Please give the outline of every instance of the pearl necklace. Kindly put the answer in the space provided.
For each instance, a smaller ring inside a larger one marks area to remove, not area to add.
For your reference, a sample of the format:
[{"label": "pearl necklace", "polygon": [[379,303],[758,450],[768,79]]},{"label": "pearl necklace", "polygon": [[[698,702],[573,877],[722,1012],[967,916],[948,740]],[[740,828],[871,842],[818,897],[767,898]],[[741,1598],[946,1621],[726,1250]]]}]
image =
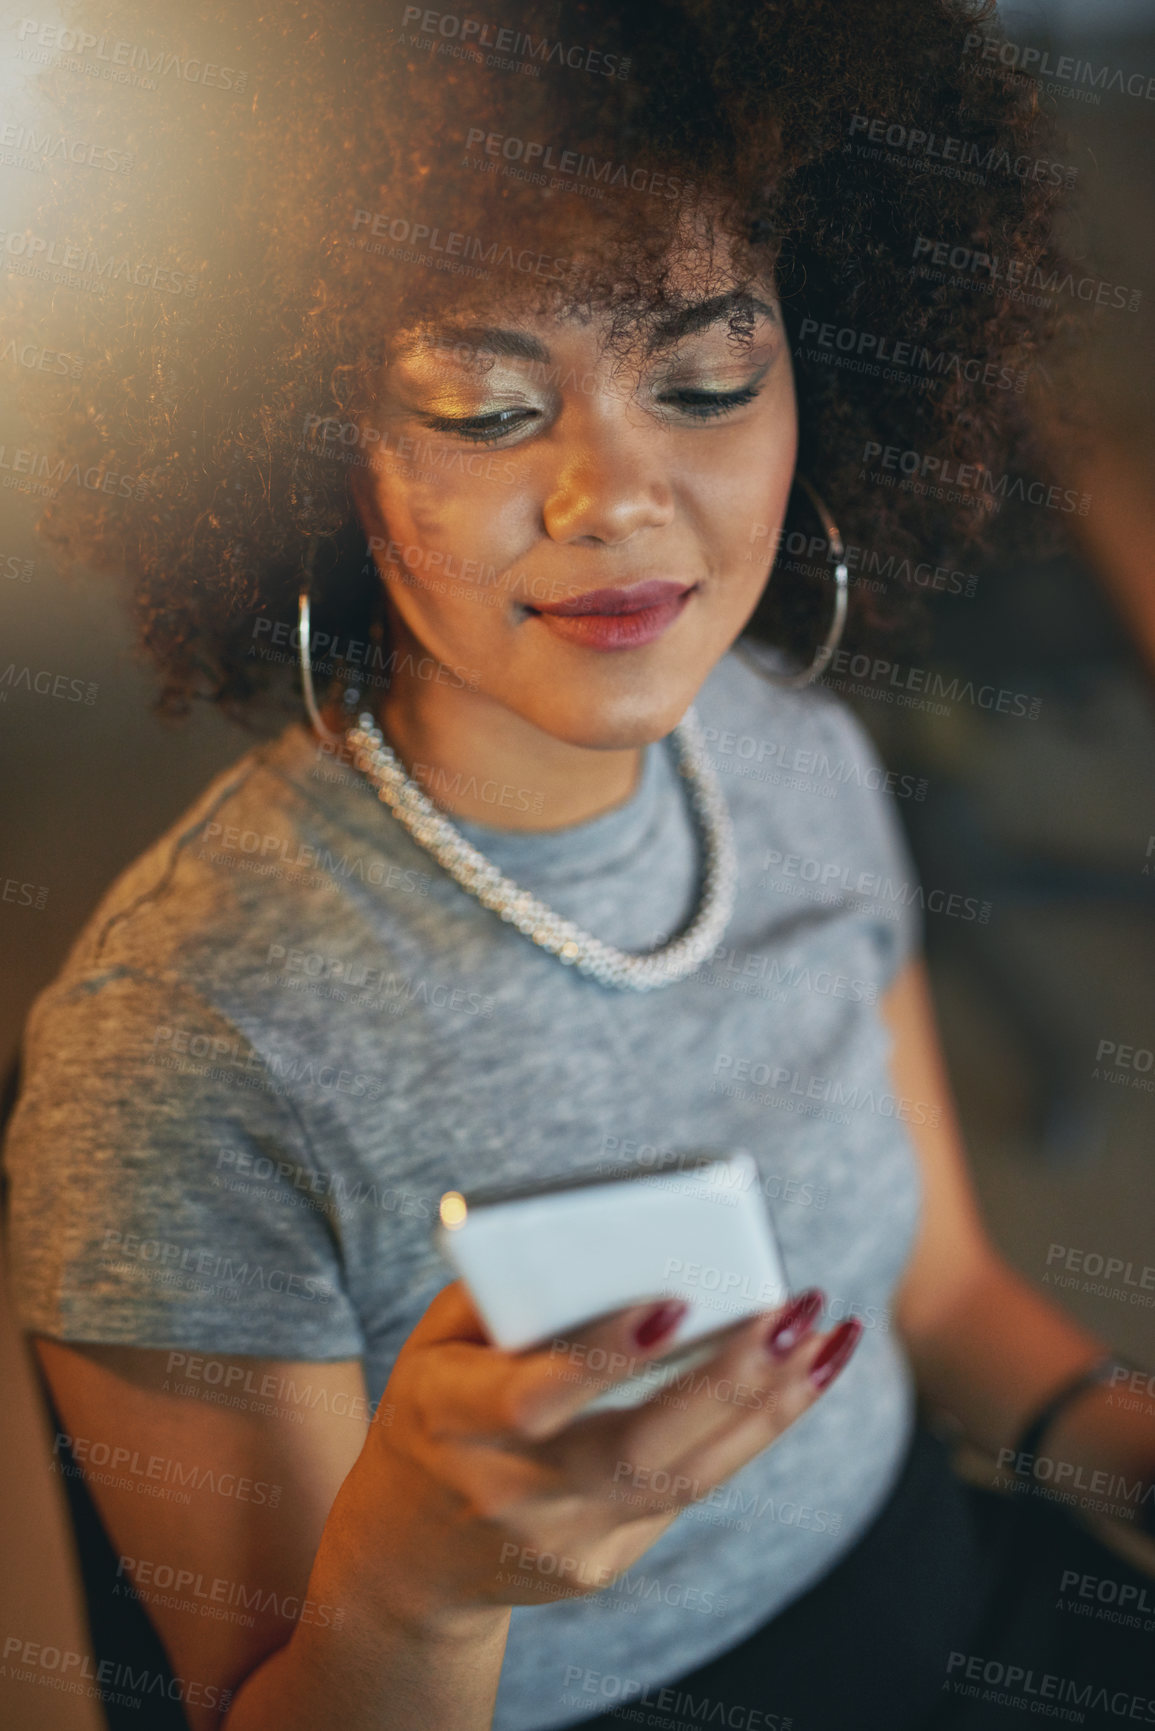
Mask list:
[{"label": "pearl necklace", "polygon": [[703,889],[699,909],[686,931],[663,947],[640,954],[626,952],[597,939],[508,878],[460,833],[406,772],[368,711],[361,714],[347,737],[355,765],[375,786],[380,797],[419,845],[431,854],[457,884],[563,963],[611,988],[646,991],[681,981],[697,969],[721,939],[734,909],[737,873],[731,818],[704,744],[700,725],[692,707],[673,733],[679,750],[679,773],[686,779],[704,843]]}]

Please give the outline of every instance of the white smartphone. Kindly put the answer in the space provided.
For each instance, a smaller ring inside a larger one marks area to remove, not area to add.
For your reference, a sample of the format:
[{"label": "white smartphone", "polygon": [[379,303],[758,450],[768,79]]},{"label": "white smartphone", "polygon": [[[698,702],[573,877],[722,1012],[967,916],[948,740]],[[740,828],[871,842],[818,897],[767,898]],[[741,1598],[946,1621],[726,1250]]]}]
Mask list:
[{"label": "white smartphone", "polygon": [[682,1155],[644,1174],[584,1179],[498,1194],[446,1192],[434,1234],[439,1250],[467,1285],[492,1341],[503,1350],[516,1351],[566,1337],[596,1317],[652,1297],[682,1298],[689,1307],[673,1337],[683,1350],[651,1364],[590,1402],[586,1409],[635,1406],[714,1351],[713,1336],[743,1318],[781,1305],[789,1294],[786,1272],[753,1158],[746,1150],[727,1153]]}]

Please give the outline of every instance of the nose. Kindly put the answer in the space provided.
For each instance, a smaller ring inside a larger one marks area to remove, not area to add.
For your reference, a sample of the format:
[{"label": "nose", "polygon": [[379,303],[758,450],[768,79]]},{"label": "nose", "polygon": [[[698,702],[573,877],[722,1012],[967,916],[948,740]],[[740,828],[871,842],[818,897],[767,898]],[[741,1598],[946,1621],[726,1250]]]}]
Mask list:
[{"label": "nose", "polygon": [[627,541],[644,528],[663,528],[674,516],[674,493],[661,459],[661,431],[636,420],[628,405],[619,403],[582,419],[563,446],[561,461],[551,481],[543,507],[544,526],[551,540],[559,543],[613,545]]}]

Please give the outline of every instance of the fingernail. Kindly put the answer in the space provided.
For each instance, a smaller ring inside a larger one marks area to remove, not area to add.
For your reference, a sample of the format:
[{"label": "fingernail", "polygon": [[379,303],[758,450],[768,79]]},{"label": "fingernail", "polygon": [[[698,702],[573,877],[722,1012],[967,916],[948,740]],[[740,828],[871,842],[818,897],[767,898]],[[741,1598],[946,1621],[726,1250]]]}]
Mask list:
[{"label": "fingernail", "polygon": [[825,1388],[841,1371],[853,1353],[863,1332],[863,1326],[859,1318],[852,1317],[841,1324],[828,1339],[812,1365],[809,1374],[811,1382],[819,1389]]},{"label": "fingernail", "polygon": [[673,1300],[664,1302],[651,1311],[637,1326],[634,1333],[635,1344],[641,1348],[651,1347],[661,1338],[672,1331],[685,1315],[688,1307],[685,1302]]},{"label": "fingernail", "polygon": [[783,1314],[775,1323],[765,1338],[765,1346],[772,1356],[778,1359],[785,1359],[808,1333],[825,1303],[825,1295],[819,1289],[808,1289],[793,1300]]}]

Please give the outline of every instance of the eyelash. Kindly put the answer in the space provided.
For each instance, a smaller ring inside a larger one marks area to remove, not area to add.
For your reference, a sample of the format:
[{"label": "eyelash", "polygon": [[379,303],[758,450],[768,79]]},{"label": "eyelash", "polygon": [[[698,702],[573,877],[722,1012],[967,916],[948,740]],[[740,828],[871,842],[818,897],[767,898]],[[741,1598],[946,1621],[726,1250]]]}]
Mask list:
[{"label": "eyelash", "polygon": [[680,400],[682,407],[699,418],[708,418],[724,413],[753,401],[760,393],[760,387],[751,385],[726,392],[706,392],[687,389],[673,393],[674,397]]},{"label": "eyelash", "polygon": [[[495,443],[518,425],[524,424],[525,410],[501,410],[485,416],[457,418],[453,417],[424,417],[424,424],[434,431],[455,434],[477,443]],[[507,416],[522,417],[521,421],[507,422],[502,419]],[[492,422],[503,420],[503,425],[493,428]]]},{"label": "eyelash", "polygon": [[[424,417],[424,424],[432,430],[457,435],[473,442],[493,444],[525,422],[526,410],[502,410],[483,416],[457,418],[451,417]],[[745,386],[729,392],[709,392],[686,389],[670,394],[692,418],[703,420],[726,414],[753,401],[760,393],[759,386]],[[514,417],[514,421],[502,420],[506,416]],[[501,425],[495,427],[492,423],[501,421]]]}]

